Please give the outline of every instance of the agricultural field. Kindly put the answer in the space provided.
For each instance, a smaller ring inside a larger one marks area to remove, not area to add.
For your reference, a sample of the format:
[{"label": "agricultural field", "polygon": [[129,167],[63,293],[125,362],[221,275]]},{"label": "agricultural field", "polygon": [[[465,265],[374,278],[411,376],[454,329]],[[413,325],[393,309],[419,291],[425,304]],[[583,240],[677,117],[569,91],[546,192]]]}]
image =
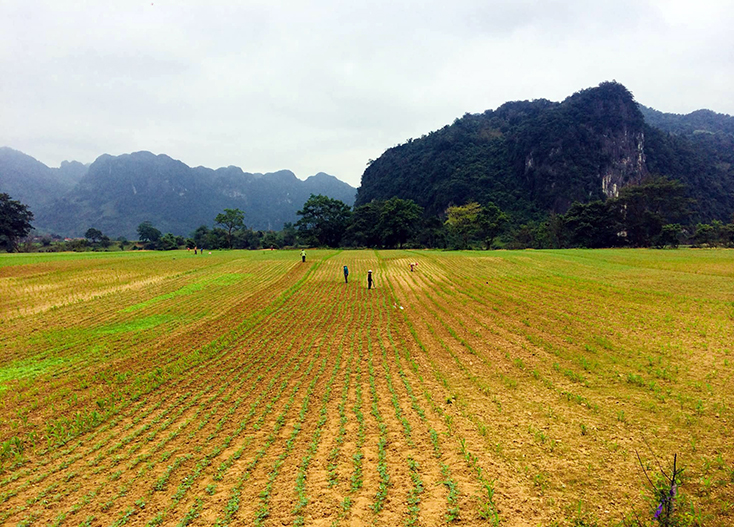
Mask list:
[{"label": "agricultural field", "polygon": [[[684,470],[675,506],[686,525],[734,526],[734,250],[591,250],[484,252],[310,250],[305,264],[296,251],[158,252],[28,255],[0,255],[0,525],[104,526],[351,525],[420,526],[457,525],[560,526],[622,525],[626,517],[650,525],[655,508],[649,483],[672,469],[673,455]],[[374,270],[375,288],[366,289],[367,269]],[[343,283],[342,266],[349,265],[349,283]]]}]

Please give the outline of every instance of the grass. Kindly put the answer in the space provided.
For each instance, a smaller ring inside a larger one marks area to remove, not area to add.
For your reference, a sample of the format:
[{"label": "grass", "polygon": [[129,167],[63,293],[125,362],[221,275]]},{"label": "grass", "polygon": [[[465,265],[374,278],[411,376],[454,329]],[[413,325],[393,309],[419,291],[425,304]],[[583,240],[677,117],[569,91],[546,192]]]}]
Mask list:
[{"label": "grass", "polygon": [[[685,461],[685,524],[728,525],[734,522],[734,448],[728,440],[734,416],[734,351],[733,252],[728,250],[639,250],[483,252],[397,251],[311,251],[305,266],[296,253],[285,251],[228,251],[196,258],[186,252],[0,256],[0,524],[307,524],[317,515],[333,526],[363,521],[420,526],[439,515],[444,522],[477,525],[523,522],[535,525],[619,525],[634,511],[647,510],[639,498],[648,486],[634,456],[642,444]],[[363,277],[367,269],[375,270],[377,288],[367,292]],[[344,285],[340,269],[347,264],[354,279]],[[421,262],[412,274],[406,265]]]}]

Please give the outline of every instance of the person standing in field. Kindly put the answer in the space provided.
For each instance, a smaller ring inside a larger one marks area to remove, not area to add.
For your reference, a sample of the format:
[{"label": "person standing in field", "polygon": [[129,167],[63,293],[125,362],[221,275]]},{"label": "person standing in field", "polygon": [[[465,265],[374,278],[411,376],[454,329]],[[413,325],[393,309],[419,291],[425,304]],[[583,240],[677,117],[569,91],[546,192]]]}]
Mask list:
[{"label": "person standing in field", "polygon": [[368,270],[368,275],[367,279],[368,285],[368,289],[372,289],[373,282],[372,271],[373,270]]},{"label": "person standing in field", "polygon": [[345,265],[343,268],[345,283],[348,283],[348,277],[349,273],[348,266]]},{"label": "person standing in field", "polygon": [[305,263],[306,257],[306,252],[302,248],[301,253],[302,262]]}]

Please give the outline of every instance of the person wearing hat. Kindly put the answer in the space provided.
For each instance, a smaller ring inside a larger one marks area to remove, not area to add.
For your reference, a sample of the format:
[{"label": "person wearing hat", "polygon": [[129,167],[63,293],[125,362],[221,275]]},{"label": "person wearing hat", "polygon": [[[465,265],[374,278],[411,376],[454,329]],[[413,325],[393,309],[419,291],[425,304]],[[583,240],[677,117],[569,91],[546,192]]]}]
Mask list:
[{"label": "person wearing hat", "polygon": [[371,289],[373,284],[372,271],[373,270],[368,270],[368,275],[367,279],[368,283],[368,289]]}]

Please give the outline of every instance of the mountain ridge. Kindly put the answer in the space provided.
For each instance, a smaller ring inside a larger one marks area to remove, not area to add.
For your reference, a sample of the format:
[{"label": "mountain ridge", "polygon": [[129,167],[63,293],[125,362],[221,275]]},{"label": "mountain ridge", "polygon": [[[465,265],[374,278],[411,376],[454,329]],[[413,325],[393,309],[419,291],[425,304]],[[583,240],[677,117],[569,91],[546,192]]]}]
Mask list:
[{"label": "mountain ridge", "polygon": [[[639,183],[651,175],[661,175],[680,180],[686,187],[689,197],[696,201],[693,221],[729,220],[734,212],[734,143],[731,135],[718,131],[714,133],[676,134],[652,126],[630,92],[618,82],[603,82],[599,86],[580,90],[559,103],[542,99],[510,102],[478,114],[467,114],[442,128],[388,149],[364,170],[355,206],[395,196],[416,201],[430,215],[441,215],[449,205],[462,205],[470,201],[493,202],[522,222],[544,220],[550,213],[563,214],[574,201],[587,202],[613,197],[626,185]],[[729,116],[705,110],[693,116],[708,116],[728,122]]]},{"label": "mountain ridge", "polygon": [[[0,190],[29,205],[35,216],[34,226],[40,230],[68,236],[81,236],[91,226],[110,236],[137,237],[136,228],[142,221],[150,221],[162,231],[186,236],[202,224],[211,226],[215,216],[225,208],[239,208],[245,211],[245,224],[257,230],[282,229],[283,223],[297,221],[296,213],[311,193],[322,193],[352,204],[356,189],[332,176],[299,180],[291,170],[281,170],[270,173],[249,173],[234,165],[212,169],[200,166],[193,168],[167,155],[141,151],[117,156],[102,154],[82,172],[79,162],[66,162],[58,169],[53,169],[21,152],[5,147],[0,154]],[[17,181],[23,177],[14,177],[12,185],[8,185],[9,162],[11,158],[34,173],[33,188],[23,188]],[[53,181],[57,174],[73,181],[72,187],[54,181],[49,192],[41,182]]]}]

